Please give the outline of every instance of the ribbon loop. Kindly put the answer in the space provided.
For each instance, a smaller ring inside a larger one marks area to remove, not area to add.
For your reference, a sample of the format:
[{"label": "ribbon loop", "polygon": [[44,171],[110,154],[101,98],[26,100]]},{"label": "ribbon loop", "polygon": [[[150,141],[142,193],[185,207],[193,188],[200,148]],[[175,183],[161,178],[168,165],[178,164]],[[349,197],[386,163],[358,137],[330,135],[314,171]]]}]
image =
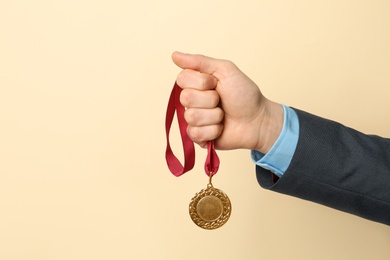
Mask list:
[{"label": "ribbon loop", "polygon": [[214,147],[214,143],[215,142],[211,141],[209,142],[208,143],[208,151],[204,168],[205,168],[205,173],[208,175],[215,175],[217,172],[219,168],[220,163],[219,158]]},{"label": "ribbon loop", "polygon": [[[180,94],[182,90],[179,86],[175,83],[170,96],[166,114],[166,124],[165,122],[167,143],[166,152],[166,159],[168,167],[174,176],[180,176],[193,168],[195,161],[195,153],[194,144],[188,136],[186,130],[188,125],[184,118],[184,113],[185,109],[180,102]],[[184,154],[184,167],[180,162],[176,156],[174,155],[170,145],[169,139],[170,129],[174,118],[175,110],[177,116],[183,148]]]},{"label": "ribbon loop", "polygon": [[[173,89],[172,89],[167,108],[165,125],[166,131],[166,139],[167,143],[165,156],[168,167],[174,176],[180,176],[190,170],[194,167],[195,159],[195,150],[193,141],[189,137],[187,133],[187,127],[188,125],[184,118],[184,114],[185,110],[184,106],[180,102],[180,94],[182,90],[175,81]],[[179,160],[174,154],[170,145],[169,136],[171,127],[175,113],[176,112],[183,147],[184,157],[184,167]],[[207,175],[214,175],[218,170],[220,161],[214,147],[214,142],[210,141],[208,144],[208,152],[204,168]]]}]

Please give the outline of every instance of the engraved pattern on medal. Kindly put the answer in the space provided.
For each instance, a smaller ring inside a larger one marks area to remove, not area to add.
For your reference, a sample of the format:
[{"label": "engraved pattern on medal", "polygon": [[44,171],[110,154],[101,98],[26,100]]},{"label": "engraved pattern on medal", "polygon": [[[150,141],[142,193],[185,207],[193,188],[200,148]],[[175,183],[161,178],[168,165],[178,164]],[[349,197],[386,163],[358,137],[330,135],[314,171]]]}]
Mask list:
[{"label": "engraved pattern on medal", "polygon": [[200,227],[206,229],[215,229],[220,227],[225,224],[228,220],[230,216],[231,212],[231,203],[227,195],[222,191],[213,187],[211,185],[197,193],[192,199],[189,206],[189,210],[190,216],[194,223]]}]

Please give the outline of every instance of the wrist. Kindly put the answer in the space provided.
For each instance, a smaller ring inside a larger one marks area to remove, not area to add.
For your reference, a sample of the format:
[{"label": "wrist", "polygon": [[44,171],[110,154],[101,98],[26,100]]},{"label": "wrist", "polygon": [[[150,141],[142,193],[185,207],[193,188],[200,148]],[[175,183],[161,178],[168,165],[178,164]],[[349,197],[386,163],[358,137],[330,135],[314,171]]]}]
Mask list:
[{"label": "wrist", "polygon": [[264,108],[259,128],[257,146],[253,149],[265,154],[270,150],[277,140],[283,128],[284,118],[284,113],[282,105],[279,104],[270,100],[265,100]]}]

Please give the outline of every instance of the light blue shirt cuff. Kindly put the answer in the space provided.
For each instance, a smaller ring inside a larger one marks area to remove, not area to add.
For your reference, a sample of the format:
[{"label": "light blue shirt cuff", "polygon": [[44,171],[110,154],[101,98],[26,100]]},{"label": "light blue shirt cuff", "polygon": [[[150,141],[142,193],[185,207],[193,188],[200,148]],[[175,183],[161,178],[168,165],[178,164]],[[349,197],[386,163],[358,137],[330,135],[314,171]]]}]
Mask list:
[{"label": "light blue shirt cuff", "polygon": [[299,134],[299,121],[296,112],[292,109],[284,105],[282,105],[284,112],[284,120],[283,127],[282,131],[274,145],[271,148],[265,155],[255,150],[251,150],[251,156],[254,163],[259,166],[265,169],[269,170],[279,177],[283,177],[282,176],[289,166],[295,151],[298,142]]}]

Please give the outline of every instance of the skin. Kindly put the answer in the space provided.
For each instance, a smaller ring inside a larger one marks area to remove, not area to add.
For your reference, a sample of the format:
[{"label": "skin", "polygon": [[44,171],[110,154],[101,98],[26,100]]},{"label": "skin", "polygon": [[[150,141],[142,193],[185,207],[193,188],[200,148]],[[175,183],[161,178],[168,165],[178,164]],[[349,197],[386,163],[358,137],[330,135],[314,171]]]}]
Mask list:
[{"label": "skin", "polygon": [[266,98],[261,92],[258,86],[248,77],[231,61],[216,59],[201,55],[186,54],[175,51],[172,55],[173,62],[182,69],[177,78],[177,83],[183,90],[179,100],[186,109],[185,116],[188,126],[187,131],[190,138],[201,147],[206,147],[208,141],[213,140],[216,148],[221,150],[244,149],[250,149],[257,150],[263,153],[267,153],[279,136],[283,126],[283,109],[281,105]]}]

